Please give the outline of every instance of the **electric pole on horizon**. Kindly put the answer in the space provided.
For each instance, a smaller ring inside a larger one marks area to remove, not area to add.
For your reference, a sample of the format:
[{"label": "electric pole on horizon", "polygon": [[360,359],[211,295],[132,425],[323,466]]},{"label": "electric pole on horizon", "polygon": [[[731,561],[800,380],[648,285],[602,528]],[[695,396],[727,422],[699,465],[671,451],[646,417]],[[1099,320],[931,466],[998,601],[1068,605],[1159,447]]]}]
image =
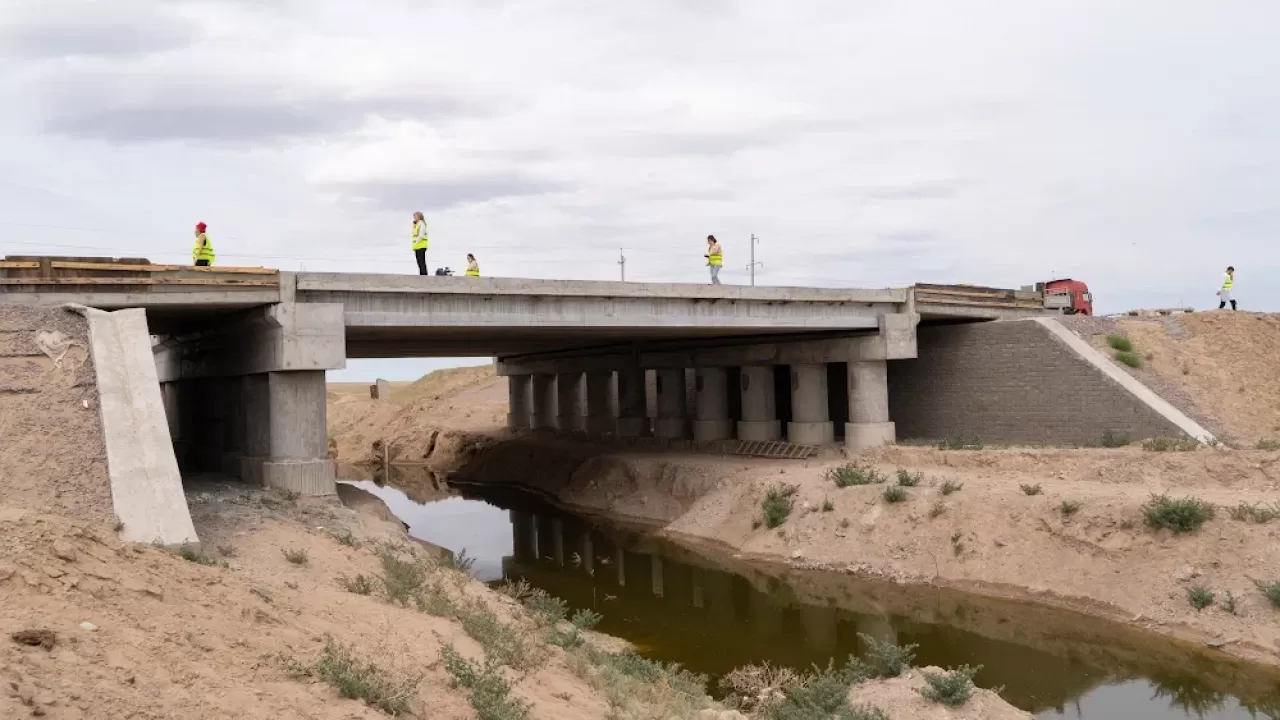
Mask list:
[{"label": "electric pole on horizon", "polygon": [[750,285],[755,287],[755,282],[756,266],[763,267],[763,262],[757,262],[755,259],[755,246],[759,243],[759,239],[753,233],[750,238],[750,262],[747,267],[750,273]]},{"label": "electric pole on horizon", "polygon": [[625,273],[625,269],[626,259],[622,248],[620,248],[620,259],[617,263],[620,267],[620,278],[622,282],[626,281]]}]

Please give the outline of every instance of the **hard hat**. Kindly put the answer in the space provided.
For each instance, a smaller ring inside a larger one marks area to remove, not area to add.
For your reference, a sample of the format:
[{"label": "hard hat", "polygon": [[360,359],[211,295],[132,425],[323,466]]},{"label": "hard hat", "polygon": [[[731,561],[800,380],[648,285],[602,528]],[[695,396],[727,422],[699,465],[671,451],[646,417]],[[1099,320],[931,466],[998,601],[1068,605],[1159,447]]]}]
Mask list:
[{"label": "hard hat", "polygon": [[207,227],[205,223],[203,222],[198,222],[196,225],[196,229],[199,231],[204,231]]}]

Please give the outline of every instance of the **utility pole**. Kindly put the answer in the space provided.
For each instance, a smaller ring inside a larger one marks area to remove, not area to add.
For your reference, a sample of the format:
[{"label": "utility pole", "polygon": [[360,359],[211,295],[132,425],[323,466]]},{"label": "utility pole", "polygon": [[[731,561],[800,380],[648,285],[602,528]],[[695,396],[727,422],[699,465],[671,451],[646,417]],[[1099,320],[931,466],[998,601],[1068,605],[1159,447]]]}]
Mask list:
[{"label": "utility pole", "polygon": [[620,248],[620,259],[617,263],[620,267],[621,282],[626,282],[625,269],[626,259],[622,248]]},{"label": "utility pole", "polygon": [[750,285],[755,287],[755,274],[757,266],[763,267],[763,262],[757,262],[755,259],[755,246],[759,243],[759,239],[752,233],[750,240],[750,262],[747,267],[750,273]]}]

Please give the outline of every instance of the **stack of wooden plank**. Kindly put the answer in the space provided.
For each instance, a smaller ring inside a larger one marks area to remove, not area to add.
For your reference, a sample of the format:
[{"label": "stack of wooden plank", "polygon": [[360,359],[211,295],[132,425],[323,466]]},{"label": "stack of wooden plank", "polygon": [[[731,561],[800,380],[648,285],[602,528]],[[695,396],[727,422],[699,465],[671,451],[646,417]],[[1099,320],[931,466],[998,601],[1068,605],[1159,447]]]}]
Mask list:
[{"label": "stack of wooden plank", "polygon": [[247,288],[251,289],[274,288],[279,287],[279,271],[274,269],[255,267],[201,267],[155,264],[143,258],[60,257],[51,256],[6,256],[0,262],[0,292],[52,292],[65,293],[88,292],[158,292],[208,286],[212,289]]},{"label": "stack of wooden plank", "polygon": [[915,284],[914,288],[917,306],[923,304],[1022,309],[1044,309],[1044,299],[1040,292],[962,285]]}]

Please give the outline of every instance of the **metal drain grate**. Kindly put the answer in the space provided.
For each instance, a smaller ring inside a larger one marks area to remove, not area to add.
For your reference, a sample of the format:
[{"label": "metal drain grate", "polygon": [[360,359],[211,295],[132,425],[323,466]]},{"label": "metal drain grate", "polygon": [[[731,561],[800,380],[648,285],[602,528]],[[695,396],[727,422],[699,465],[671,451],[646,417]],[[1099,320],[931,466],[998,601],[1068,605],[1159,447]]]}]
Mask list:
[{"label": "metal drain grate", "polygon": [[813,456],[818,450],[817,446],[801,445],[778,441],[741,441],[731,450],[731,454],[778,459],[805,459]]}]

